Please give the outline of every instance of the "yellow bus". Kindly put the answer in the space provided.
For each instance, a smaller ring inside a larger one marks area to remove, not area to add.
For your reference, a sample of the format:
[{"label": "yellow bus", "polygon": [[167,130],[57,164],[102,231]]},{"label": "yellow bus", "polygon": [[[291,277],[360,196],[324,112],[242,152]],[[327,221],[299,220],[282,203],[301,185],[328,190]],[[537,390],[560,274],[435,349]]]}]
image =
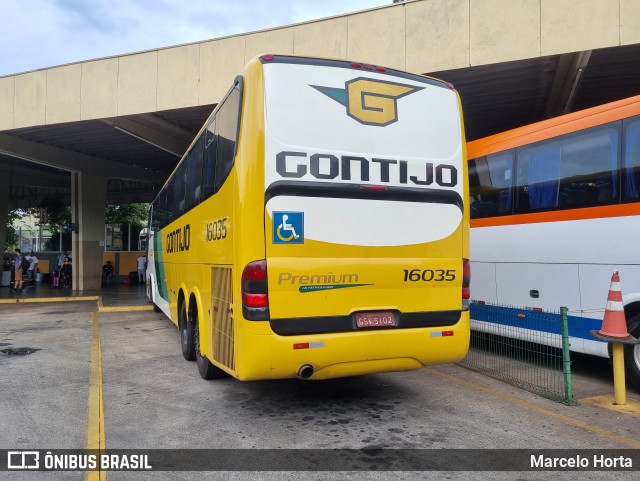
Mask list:
[{"label": "yellow bus", "polygon": [[363,63],[264,54],[250,61],[207,121],[150,207],[147,292],[156,309],[162,311],[180,328],[183,357],[196,360],[200,375],[207,380],[228,374],[240,380],[288,378],[322,379],[379,372],[411,370],[428,365],[460,361],[467,353],[470,335],[468,245],[469,221],[465,145],[459,96],[452,86],[438,80]]}]

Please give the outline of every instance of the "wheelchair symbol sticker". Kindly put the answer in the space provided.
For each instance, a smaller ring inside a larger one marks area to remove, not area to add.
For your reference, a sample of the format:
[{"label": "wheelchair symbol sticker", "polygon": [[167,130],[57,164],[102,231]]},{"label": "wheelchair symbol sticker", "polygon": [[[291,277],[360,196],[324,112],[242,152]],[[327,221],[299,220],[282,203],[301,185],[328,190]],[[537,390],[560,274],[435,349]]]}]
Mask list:
[{"label": "wheelchair symbol sticker", "polygon": [[273,244],[304,244],[304,212],[273,212]]}]

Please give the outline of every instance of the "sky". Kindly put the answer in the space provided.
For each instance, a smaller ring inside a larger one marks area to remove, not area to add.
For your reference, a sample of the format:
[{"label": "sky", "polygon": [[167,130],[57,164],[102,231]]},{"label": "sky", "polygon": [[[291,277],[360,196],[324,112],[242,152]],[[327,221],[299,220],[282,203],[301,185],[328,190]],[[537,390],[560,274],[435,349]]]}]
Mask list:
[{"label": "sky", "polygon": [[15,74],[69,63],[206,40],[302,22],[392,4],[394,0],[0,0],[0,76]]}]

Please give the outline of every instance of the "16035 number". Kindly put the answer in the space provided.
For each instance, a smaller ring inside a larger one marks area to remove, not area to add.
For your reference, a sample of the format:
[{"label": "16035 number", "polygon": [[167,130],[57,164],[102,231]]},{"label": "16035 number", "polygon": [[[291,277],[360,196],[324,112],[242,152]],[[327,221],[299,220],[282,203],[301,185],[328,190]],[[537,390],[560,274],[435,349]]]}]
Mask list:
[{"label": "16035 number", "polygon": [[456,277],[455,270],[451,269],[452,270],[434,269],[436,270],[428,269],[423,270],[417,269],[408,270],[403,270],[404,276],[404,282],[417,282],[421,281],[428,282],[434,281],[435,282],[445,282],[454,281]]},{"label": "16035 number", "polygon": [[228,218],[224,216],[224,218],[207,223],[207,241],[213,241],[222,239],[226,238],[227,234],[227,224]]}]

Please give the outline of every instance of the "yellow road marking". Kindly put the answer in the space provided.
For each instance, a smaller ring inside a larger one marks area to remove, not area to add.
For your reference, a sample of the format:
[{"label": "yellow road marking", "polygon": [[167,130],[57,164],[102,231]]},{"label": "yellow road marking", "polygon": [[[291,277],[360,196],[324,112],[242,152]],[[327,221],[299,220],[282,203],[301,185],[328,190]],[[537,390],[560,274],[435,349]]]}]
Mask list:
[{"label": "yellow road marking", "polygon": [[149,311],[153,310],[153,306],[149,305],[136,305],[114,306],[103,306],[102,296],[78,296],[76,297],[70,296],[64,297],[21,298],[11,299],[0,299],[0,304],[33,303],[69,302],[92,301],[98,301],[98,312],[122,312],[145,311]]},{"label": "yellow road marking", "polygon": [[152,311],[154,306],[143,306],[140,305],[136,306],[99,306],[99,312],[122,312],[143,311]]},{"label": "yellow road marking", "polygon": [[626,405],[618,405],[614,404],[614,399],[613,395],[606,395],[593,396],[585,398],[581,398],[580,401],[589,404],[594,405],[620,413],[635,416],[640,416],[640,401],[626,399]]},{"label": "yellow road marking", "polygon": [[[102,382],[101,348],[99,327],[98,312],[92,312],[92,336],[90,366],[89,386],[87,416],[87,426],[86,449],[97,450],[105,450],[104,418],[104,412]],[[88,471],[86,476],[87,481],[102,481],[106,480],[106,472],[102,471]]]},{"label": "yellow road marking", "polygon": [[26,298],[4,299],[0,299],[0,304],[32,303],[40,303],[63,302],[86,301],[97,301],[100,299],[99,296],[79,296],[75,297],[71,296],[65,297],[52,297],[44,298],[46,297],[34,298]]},{"label": "yellow road marking", "polygon": [[571,417],[537,405],[516,397],[487,387],[437,370],[429,367],[429,371],[450,381],[466,386],[475,390],[480,390],[501,398],[510,402],[559,420],[567,424],[593,432],[611,439],[619,443],[638,449],[640,448],[640,441],[635,440],[606,429],[581,421]]}]

